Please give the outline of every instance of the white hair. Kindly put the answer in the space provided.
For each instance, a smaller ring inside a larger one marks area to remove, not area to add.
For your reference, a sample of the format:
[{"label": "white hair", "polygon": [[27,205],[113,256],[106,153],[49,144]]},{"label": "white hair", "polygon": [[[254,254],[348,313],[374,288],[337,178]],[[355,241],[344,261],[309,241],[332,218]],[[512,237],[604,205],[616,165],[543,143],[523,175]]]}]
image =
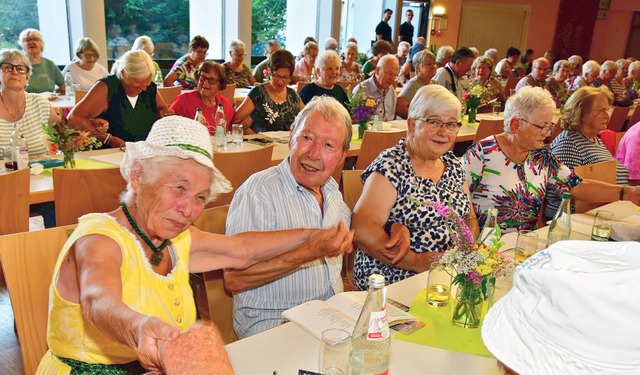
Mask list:
[{"label": "white hair", "polygon": [[145,35],[136,38],[131,49],[134,50],[143,50],[149,54],[152,54],[154,51],[154,44],[149,36]]},{"label": "white hair", "polygon": [[493,48],[488,48],[484,53],[484,55],[489,57],[493,59],[495,59],[497,56],[497,49]]},{"label": "white hair", "polygon": [[236,49],[241,49],[246,50],[246,46],[245,43],[240,40],[234,40],[230,43],[229,48],[229,50],[235,52],[238,50]]},{"label": "white hair", "polygon": [[291,127],[292,138],[296,138],[308,119],[314,113],[320,113],[324,119],[331,122],[336,121],[345,128],[345,137],[343,140],[343,152],[349,149],[352,136],[352,124],[350,115],[343,105],[334,98],[326,95],[316,96],[306,104],[296,117]]},{"label": "white hair", "polygon": [[341,60],[339,56],[336,51],[332,50],[327,50],[320,52],[315,61],[315,67],[319,70],[323,70],[328,62],[332,61],[333,62],[340,66]]},{"label": "white hair", "polygon": [[440,62],[444,60],[447,54],[451,55],[455,52],[452,46],[448,45],[446,45],[441,47],[437,50],[436,59],[437,62]]},{"label": "white hair", "polygon": [[36,29],[32,28],[28,28],[24,30],[19,34],[19,44],[26,50],[25,46],[26,40],[29,34],[30,34],[41,40],[41,42],[44,50],[44,40],[42,35],[40,31]]},{"label": "white hair", "polygon": [[639,70],[640,70],[640,61],[633,61],[635,62],[630,63],[628,67],[628,72],[630,73],[635,72]]},{"label": "white hair", "polygon": [[618,66],[615,61],[610,60],[606,60],[601,66],[601,71],[616,72],[617,72],[618,68]]},{"label": "white hair", "polygon": [[547,91],[539,87],[525,86],[517,91],[514,95],[510,96],[505,105],[504,118],[504,131],[511,134],[510,124],[512,119],[517,118],[527,118],[533,113],[541,109],[550,109],[551,111],[555,110],[556,106],[551,94]]},{"label": "white hair", "polygon": [[438,85],[426,85],[419,89],[409,104],[408,117],[413,119],[425,117],[431,115],[438,115],[444,113],[444,112],[455,111],[457,115],[455,116],[458,118],[461,111],[461,103],[459,99],[448,90],[442,86]]},{"label": "white hair", "polygon": [[325,50],[333,50],[333,51],[337,50],[338,46],[338,44],[337,40],[332,37],[330,37],[325,40],[324,47]]},{"label": "white hair", "polygon": [[559,69],[565,68],[570,69],[571,67],[571,65],[569,61],[567,60],[559,60],[555,62],[553,68],[553,73],[555,74],[559,72],[561,70]]},{"label": "white hair", "polygon": [[404,41],[403,41],[399,43],[398,48],[398,52],[402,49],[409,50],[411,46],[408,42]]},{"label": "white hair", "polygon": [[122,71],[126,72],[128,76],[137,79],[145,79],[150,77],[155,68],[152,60],[148,53],[142,50],[136,50],[134,51],[127,51],[117,62],[117,69],[116,74],[119,79],[122,79]]},{"label": "white hair", "polygon": [[585,73],[599,73],[599,72],[601,68],[599,64],[594,60],[590,60],[588,61],[582,65],[582,72]]}]

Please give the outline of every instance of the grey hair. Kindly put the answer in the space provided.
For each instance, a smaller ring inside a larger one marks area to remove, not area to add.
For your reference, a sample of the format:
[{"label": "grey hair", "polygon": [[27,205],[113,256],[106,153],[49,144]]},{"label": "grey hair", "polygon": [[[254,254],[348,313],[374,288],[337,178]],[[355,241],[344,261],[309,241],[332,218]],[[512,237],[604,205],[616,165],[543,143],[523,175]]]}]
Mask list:
[{"label": "grey hair", "polygon": [[618,66],[615,61],[610,60],[606,60],[601,66],[601,72],[604,71],[608,71],[617,72],[618,68]]},{"label": "grey hair", "polygon": [[572,56],[568,58],[569,63],[576,66],[578,65],[582,65],[583,64],[583,60],[581,56],[577,55],[572,55]]},{"label": "grey hair", "polygon": [[312,114],[317,112],[321,114],[326,121],[336,121],[345,128],[345,137],[343,141],[343,151],[347,151],[350,147],[352,135],[352,124],[350,115],[343,105],[334,98],[326,95],[316,96],[306,104],[296,117],[291,127],[291,135],[292,139],[297,137],[300,129],[304,128],[306,121],[310,118]]},{"label": "grey hair", "polygon": [[325,50],[337,50],[338,46],[338,44],[337,40],[332,37],[330,37],[325,40],[324,47]]},{"label": "grey hair", "polygon": [[80,58],[80,56],[84,51],[88,49],[95,53],[99,59],[99,48],[95,42],[89,38],[88,37],[84,37],[79,39],[76,45],[75,52],[77,57]]},{"label": "grey hair", "polygon": [[493,48],[488,48],[484,53],[484,55],[489,57],[493,59],[495,59],[497,56],[497,49]]},{"label": "grey hair", "polygon": [[21,60],[23,65],[27,66],[29,70],[28,75],[32,75],[32,66],[28,58],[25,53],[17,49],[2,49],[0,52],[0,62],[5,62],[12,59],[17,58]]},{"label": "grey hair", "polygon": [[533,113],[538,110],[543,109],[555,110],[556,106],[549,92],[539,87],[525,86],[519,90],[507,100],[504,113],[504,132],[511,133],[510,124],[513,118],[527,118]]},{"label": "grey hair", "polygon": [[355,51],[356,55],[358,52],[358,45],[356,43],[352,42],[348,42],[345,46],[344,49],[345,51],[350,49]]},{"label": "grey hair", "polygon": [[426,60],[430,60],[435,63],[435,55],[430,51],[426,49],[423,50],[418,52],[414,54],[411,60],[412,63],[414,67],[423,64]]},{"label": "grey hair", "polygon": [[154,51],[154,44],[152,40],[149,36],[145,35],[136,38],[131,49],[134,50],[143,50],[149,54],[153,53]]},{"label": "grey hair", "polygon": [[399,43],[398,48],[398,52],[403,48],[407,50],[407,51],[409,50],[411,46],[408,42],[404,41],[403,41]]},{"label": "grey hair", "polygon": [[469,48],[473,53],[475,57],[478,57],[479,55],[479,50],[475,47],[469,47]]},{"label": "grey hair", "polygon": [[317,43],[311,41],[306,43],[303,48],[303,55],[309,54],[311,50],[318,50],[319,48],[317,44]]},{"label": "grey hair", "polygon": [[569,61],[567,60],[559,60],[555,62],[553,68],[553,74],[559,73],[560,69],[565,68],[570,69],[571,67],[571,65]]},{"label": "grey hair", "polygon": [[622,69],[627,70],[630,64],[630,63],[628,60],[624,59],[618,59],[616,62],[617,65],[619,69]]},{"label": "grey hair", "polygon": [[32,28],[28,28],[24,30],[19,34],[19,43],[25,50],[24,45],[28,35],[31,34],[40,39],[43,45],[43,50],[44,48],[44,40],[42,35],[40,31],[36,29]]},{"label": "grey hair", "polygon": [[588,73],[599,72],[601,68],[599,64],[594,60],[590,60],[588,61],[582,65],[582,72],[584,73]]},{"label": "grey hair", "polygon": [[117,62],[118,64],[116,74],[118,79],[122,79],[122,71],[126,72],[128,76],[137,79],[145,79],[151,76],[152,73],[155,69],[151,58],[148,53],[142,50],[137,50],[133,51],[127,51]]},{"label": "grey hair", "polygon": [[629,64],[628,71],[630,75],[633,72],[640,70],[640,61],[634,61]]},{"label": "grey hair", "polygon": [[336,51],[332,50],[326,50],[319,53],[319,54],[315,61],[315,67],[319,70],[323,70],[328,62],[333,62],[340,66],[341,60],[339,56]]},{"label": "grey hair", "polygon": [[236,49],[244,49],[246,52],[246,44],[240,40],[232,40],[229,46],[229,50],[235,52],[238,50]]},{"label": "grey hair", "polygon": [[408,117],[415,119],[424,117],[430,115],[435,115],[450,111],[456,111],[456,118],[460,118],[461,107],[461,103],[459,99],[448,90],[442,86],[433,84],[435,85],[426,85],[419,89],[409,104]]},{"label": "grey hair", "polygon": [[455,51],[452,46],[448,45],[446,45],[441,47],[437,50],[436,59],[437,62],[440,62],[444,60],[447,54],[453,55],[454,51]]},{"label": "grey hair", "polygon": [[471,67],[472,71],[476,71],[475,70],[480,64],[484,64],[489,66],[489,70],[493,72],[493,69],[494,63],[492,58],[488,56],[484,55],[476,58],[475,59]]}]

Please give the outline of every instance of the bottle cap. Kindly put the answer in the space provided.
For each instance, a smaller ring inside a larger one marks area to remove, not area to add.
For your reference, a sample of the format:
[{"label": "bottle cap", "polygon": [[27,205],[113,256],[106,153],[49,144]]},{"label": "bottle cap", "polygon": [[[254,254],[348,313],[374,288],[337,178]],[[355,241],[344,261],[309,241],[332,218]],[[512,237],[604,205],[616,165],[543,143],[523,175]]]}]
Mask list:
[{"label": "bottle cap", "polygon": [[385,286],[385,277],[379,274],[371,274],[369,280],[369,286],[371,286],[377,288],[381,288]]}]

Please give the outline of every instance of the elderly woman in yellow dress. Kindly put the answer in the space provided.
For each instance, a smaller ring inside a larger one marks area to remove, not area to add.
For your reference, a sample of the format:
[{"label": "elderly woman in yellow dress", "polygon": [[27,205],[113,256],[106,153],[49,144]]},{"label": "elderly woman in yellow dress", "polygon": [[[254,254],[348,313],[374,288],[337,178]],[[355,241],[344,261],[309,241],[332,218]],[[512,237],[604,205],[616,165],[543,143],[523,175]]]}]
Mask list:
[{"label": "elderly woman in yellow dress", "polygon": [[[342,251],[350,246],[351,237],[344,223],[330,229],[315,230],[307,229],[273,232],[249,232],[232,236],[218,235],[202,231],[192,226],[208,203],[219,193],[229,191],[229,183],[213,165],[211,143],[206,129],[196,121],[172,115],[156,122],[146,140],[127,144],[121,171],[128,184],[119,209],[106,214],[91,214],[81,217],[78,225],[60,253],[52,280],[47,338],[49,350],[40,363],[38,374],[101,373],[140,373],[146,370],[171,373],[165,365],[172,359],[163,357],[163,348],[192,327],[196,320],[196,310],[188,274],[229,267],[241,269],[299,247],[306,243],[312,246],[322,246],[323,251]],[[221,346],[223,341],[217,338],[214,347],[202,345],[188,354],[198,359],[204,352],[214,349],[210,368],[224,374],[231,374],[231,367]],[[172,373],[193,373],[186,369]]]},{"label": "elderly woman in yellow dress", "polygon": [[[368,278],[371,273],[381,273],[388,283],[396,282],[429,269],[430,264],[438,258],[436,253],[445,251],[452,243],[452,238],[435,209],[425,202],[438,202],[446,205],[454,201],[452,209],[465,220],[472,232],[477,235],[479,230],[464,172],[459,161],[450,150],[460,126],[459,119],[461,108],[461,102],[444,87],[437,85],[428,85],[419,89],[409,108],[407,138],[400,141],[397,145],[382,152],[362,174],[364,185],[363,192],[354,209],[351,226],[355,231],[354,241],[358,248],[356,254],[353,274],[356,287],[366,291]],[[405,246],[386,248],[393,236],[406,235],[407,230],[410,238],[410,251]]]}]

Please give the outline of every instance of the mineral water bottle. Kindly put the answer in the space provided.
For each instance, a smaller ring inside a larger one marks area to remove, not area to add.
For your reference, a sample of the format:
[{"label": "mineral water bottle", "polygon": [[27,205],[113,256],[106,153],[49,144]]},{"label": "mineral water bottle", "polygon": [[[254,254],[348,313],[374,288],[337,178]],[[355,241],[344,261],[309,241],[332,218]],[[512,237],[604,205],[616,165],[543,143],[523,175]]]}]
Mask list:
[{"label": "mineral water bottle", "polygon": [[197,108],[196,110],[196,114],[194,118],[194,120],[200,123],[205,126],[208,130],[210,135],[214,135],[215,133],[215,127],[209,124],[204,115],[201,108]]},{"label": "mineral water bottle", "polygon": [[14,170],[19,170],[28,167],[29,155],[28,145],[26,140],[20,130],[17,124],[15,124],[10,138],[10,143],[13,166]]},{"label": "mineral water bottle", "polygon": [[[164,83],[163,84],[163,79],[162,74],[160,70],[157,70],[155,73],[154,78],[153,80],[157,87],[163,87]],[[166,104],[171,104],[169,103],[168,103]]]},{"label": "mineral water bottle", "polygon": [[495,230],[497,219],[498,210],[495,208],[491,208],[487,210],[487,218],[485,222],[485,225],[482,231],[480,236],[480,240],[486,245],[490,245],[495,237],[496,237]]},{"label": "mineral water bottle", "polygon": [[369,279],[369,287],[368,294],[354,329],[352,337],[352,349],[349,360],[350,375],[387,375],[389,370],[390,334],[386,310],[386,290],[384,276],[377,274],[372,274]]},{"label": "mineral water bottle", "polygon": [[214,118],[215,122],[215,142],[217,147],[224,147],[226,143],[226,120],[223,105],[219,104]]},{"label": "mineral water bottle", "polygon": [[71,73],[68,69],[65,74],[65,79],[64,77],[65,85],[65,92],[68,99],[73,102],[75,101],[75,94],[74,83],[72,78]]},{"label": "mineral water bottle", "polygon": [[572,195],[569,191],[562,194],[562,201],[549,227],[547,246],[559,241],[568,240],[571,232],[571,201]]}]

